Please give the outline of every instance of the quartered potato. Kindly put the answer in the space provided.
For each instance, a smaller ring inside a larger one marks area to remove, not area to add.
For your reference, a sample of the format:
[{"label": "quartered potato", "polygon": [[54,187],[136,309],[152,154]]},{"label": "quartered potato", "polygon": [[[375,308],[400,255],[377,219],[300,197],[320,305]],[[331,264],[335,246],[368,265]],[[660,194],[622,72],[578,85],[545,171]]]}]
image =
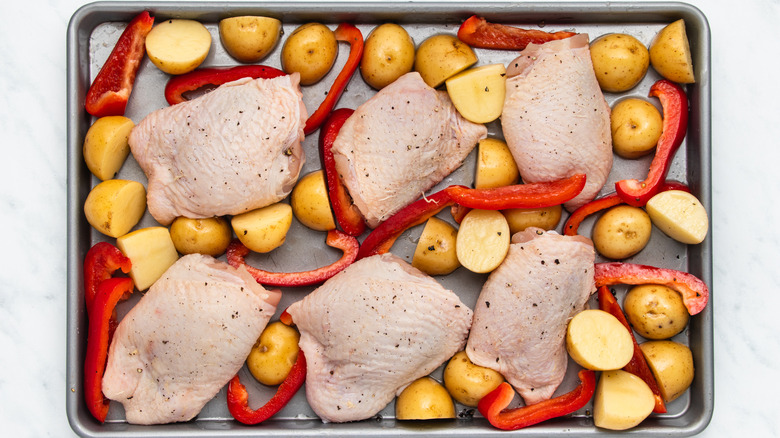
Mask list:
[{"label": "quartered potato", "polygon": [[175,248],[168,229],[164,227],[151,227],[140,229],[117,238],[117,248],[132,261],[132,267],[128,275],[133,279],[136,288],[140,291],[146,290],[165,273],[167,269],[177,261],[179,256]]},{"label": "quartered potato", "polygon": [[107,116],[97,119],[87,132],[83,147],[83,155],[88,168],[95,176],[104,181],[113,178],[122,166],[130,152],[128,141],[129,133],[135,125],[131,119],[123,116]]},{"label": "quartered potato", "polygon": [[428,85],[435,88],[444,83],[447,79],[468,68],[478,61],[473,49],[453,35],[439,34],[430,37],[421,43],[418,48],[415,57],[414,70],[418,72]]},{"label": "quartered potato", "polygon": [[457,230],[450,224],[442,220],[435,217],[430,217],[427,221],[416,247],[412,262],[412,266],[430,275],[445,275],[450,273],[460,266],[456,252]]},{"label": "quartered potato", "polygon": [[486,138],[479,142],[478,147],[475,180],[475,188],[479,189],[500,187],[515,184],[519,181],[519,171],[515,161],[506,143],[502,140],[491,138]]},{"label": "quartered potato", "polygon": [[672,81],[686,84],[695,82],[691,50],[685,27],[684,19],[680,19],[664,27],[655,37],[650,46],[649,53],[651,65],[663,77]]},{"label": "quartered potato", "polygon": [[257,62],[266,57],[276,46],[281,34],[281,21],[272,17],[250,16],[238,16],[224,19],[219,22],[219,35],[225,50],[235,59],[244,63],[252,63]]},{"label": "quartered potato", "polygon": [[413,382],[403,390],[396,400],[396,418],[399,420],[416,420],[455,418],[455,409],[454,404],[447,390],[438,382],[430,377],[423,377]]},{"label": "quartered potato", "polygon": [[283,244],[292,222],[293,214],[290,205],[283,203],[277,203],[234,216],[232,217],[231,224],[236,235],[243,245],[255,252],[264,253],[269,252]]},{"label": "quartered potato", "polygon": [[174,75],[179,75],[190,72],[199,66],[205,59],[210,51],[211,43],[211,35],[204,25],[197,21],[185,19],[170,19],[156,25],[149,33],[146,38],[146,50],[150,60],[163,72]]},{"label": "quartered potato", "polygon": [[567,330],[566,344],[569,354],[577,363],[585,368],[598,371],[619,369],[625,366],[633,356],[634,348],[631,335],[618,319],[607,312],[595,309],[581,311],[570,320]]},{"label": "quartered potato", "polygon": [[504,64],[491,64],[470,69],[462,72],[446,80],[446,87],[449,97],[460,114],[469,121],[476,123],[489,123],[498,118],[502,113],[506,92],[506,70]]},{"label": "quartered potato", "polygon": [[632,428],[640,423],[651,414],[655,406],[655,399],[651,389],[641,378],[622,370],[604,371],[600,377],[594,396],[593,414],[594,424],[598,427],[613,430],[624,430]]},{"label": "quartered potato", "polygon": [[704,240],[708,232],[709,224],[707,212],[699,200],[693,195],[687,192],[679,190],[670,190],[659,193],[651,198],[646,205],[647,212],[653,224],[670,237],[682,243],[689,244],[698,244]]},{"label": "quartered potato", "polygon": [[84,211],[87,221],[98,231],[111,237],[118,237],[127,233],[140,221],[146,209],[146,191],[143,185],[137,181],[117,179],[110,179],[100,183],[91,190],[86,199],[84,206]]},{"label": "quartered potato", "polygon": [[461,222],[456,241],[456,249],[457,257],[462,266],[476,273],[485,273],[490,272],[500,265],[506,256],[510,243],[510,230],[505,217],[498,211],[474,209],[468,212]]},{"label": "quartered potato", "polygon": [[197,219],[193,219],[184,217],[179,217],[172,222],[170,229],[171,237],[178,252],[182,254],[188,254],[197,253],[209,255],[216,257],[224,253],[229,245],[232,237],[232,230],[226,219],[219,217]]}]

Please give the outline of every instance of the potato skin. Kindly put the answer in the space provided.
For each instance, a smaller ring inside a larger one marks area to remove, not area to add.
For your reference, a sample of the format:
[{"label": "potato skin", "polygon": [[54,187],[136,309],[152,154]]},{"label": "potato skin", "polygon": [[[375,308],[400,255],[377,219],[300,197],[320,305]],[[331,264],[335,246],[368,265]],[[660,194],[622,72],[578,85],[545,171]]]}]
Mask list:
[{"label": "potato skin", "polygon": [[620,205],[610,209],[599,218],[593,228],[592,237],[595,249],[603,256],[612,259],[619,260],[624,259],[636,254],[646,246],[651,236],[652,224],[646,212],[640,208],[624,205]]},{"label": "potato skin", "polygon": [[644,338],[656,340],[671,338],[682,331],[686,326],[689,320],[689,313],[683,303],[681,295],[676,291],[665,286],[648,284],[633,287],[627,294],[624,300],[624,309],[628,320],[634,330]]},{"label": "potato skin", "polygon": [[306,175],[299,180],[291,193],[290,202],[295,217],[303,224],[309,228],[319,231],[326,231],[335,229],[336,227],[334,216],[330,204],[324,170],[319,170]]},{"label": "potato skin", "polygon": [[239,16],[224,19],[219,22],[219,34],[223,45],[228,53],[237,60],[244,63],[252,63],[257,62],[264,58],[276,47],[281,35],[281,21],[275,18],[254,16]]},{"label": "potato skin", "polygon": [[269,324],[264,330],[253,347],[247,359],[247,366],[252,375],[262,384],[272,386],[281,384],[287,376],[296,360],[299,350],[298,343],[300,335],[296,328],[288,326],[278,321]]},{"label": "potato skin", "polygon": [[410,72],[414,66],[415,48],[413,40],[402,26],[394,23],[386,23],[374,28],[365,41],[364,50],[360,65],[360,70],[365,83],[376,89],[380,89],[390,84],[404,74]]},{"label": "potato skin", "polygon": [[562,214],[562,205],[556,205],[550,207],[527,209],[509,209],[500,211],[506,218],[512,235],[525,229],[531,227],[540,228],[546,230],[551,230],[555,229],[560,221]]},{"label": "potato skin", "polygon": [[452,397],[458,402],[466,406],[477,407],[479,400],[499,386],[504,380],[503,376],[494,370],[473,364],[468,357],[465,351],[460,351],[451,358],[444,370],[443,375],[444,384]]},{"label": "potato skin", "polygon": [[128,141],[129,133],[135,125],[131,119],[123,116],[108,116],[97,119],[87,132],[83,147],[83,156],[89,170],[102,181],[110,179],[119,171],[130,152]]},{"label": "potato skin", "polygon": [[277,203],[234,216],[231,220],[232,227],[239,240],[250,250],[261,253],[267,253],[280,246],[285,242],[286,236],[292,223],[293,214],[289,204]]},{"label": "potato skin", "polygon": [[648,50],[641,42],[631,35],[616,33],[601,36],[593,41],[590,46],[591,57],[596,77],[602,90],[609,92],[621,92],[629,90],[638,84],[646,74],[650,60]]},{"label": "potato skin", "polygon": [[215,257],[224,254],[232,238],[232,231],[227,220],[221,217],[194,219],[183,217],[179,217],[171,223],[170,231],[172,240],[178,252],[182,254],[188,254],[197,253],[210,255]]},{"label": "potato skin", "polygon": [[414,70],[418,72],[428,85],[435,88],[442,84],[447,79],[464,70],[477,62],[477,57],[472,49],[453,35],[439,34],[430,37],[421,43],[418,48],[415,57]]},{"label": "potato skin", "polygon": [[282,69],[287,73],[300,72],[300,85],[311,85],[322,79],[331,69],[335,61],[338,51],[338,45],[334,34],[328,27],[320,23],[308,23],[299,27],[288,37],[283,46],[281,56]]},{"label": "potato skin", "polygon": [[692,55],[686,31],[684,19],[680,19],[668,25],[659,32],[651,43],[649,51],[650,61],[654,69],[662,76],[667,79],[675,82],[687,84],[695,82],[695,78],[692,59]]},{"label": "potato skin", "polygon": [[455,418],[455,410],[453,401],[446,389],[438,382],[430,377],[426,376],[413,382],[403,390],[396,400],[396,418],[399,420],[417,420],[432,419]]},{"label": "potato skin", "polygon": [[96,230],[110,237],[119,237],[129,232],[141,219],[146,209],[146,191],[143,185],[137,181],[117,179],[110,179],[100,183],[91,190],[86,199],[84,206],[84,212],[87,220]]},{"label": "potato skin", "polygon": [[646,155],[654,149],[662,132],[663,127],[662,116],[656,107],[646,100],[635,98],[628,98],[620,101],[613,106],[610,116],[613,149],[616,154],[624,158],[633,159]]},{"label": "potato skin", "polygon": [[487,138],[480,141],[478,145],[477,160],[475,178],[475,188],[479,189],[500,187],[515,184],[519,181],[519,171],[515,161],[507,145],[503,140],[492,138]]},{"label": "potato skin", "polygon": [[412,262],[412,266],[430,275],[446,275],[457,269],[460,265],[456,252],[457,230],[450,224],[442,220],[435,217],[430,217],[426,223],[416,247]]},{"label": "potato skin", "polygon": [[694,364],[691,350],[685,345],[669,340],[654,340],[639,345],[659,385],[662,397],[667,403],[676,399],[688,389],[694,379]]}]

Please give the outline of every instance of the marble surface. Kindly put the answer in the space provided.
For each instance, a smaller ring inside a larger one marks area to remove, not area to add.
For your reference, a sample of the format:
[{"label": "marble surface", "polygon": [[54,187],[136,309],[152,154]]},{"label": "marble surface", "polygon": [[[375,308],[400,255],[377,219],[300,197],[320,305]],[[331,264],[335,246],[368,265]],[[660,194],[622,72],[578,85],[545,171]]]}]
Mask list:
[{"label": "marble surface", "polygon": [[[780,306],[780,286],[776,269],[780,255],[779,210],[775,204],[780,185],[776,173],[780,150],[776,145],[780,132],[776,102],[780,96],[775,75],[778,62],[775,33],[780,23],[780,3],[776,0],[696,0],[691,2],[706,14],[712,30],[712,149],[714,278],[712,303],[715,323],[715,406],[713,420],[701,436],[777,436],[780,432],[780,416],[775,395],[780,392],[780,341],[778,317],[774,313]],[[65,415],[66,239],[66,123],[65,110],[66,28],[70,17],[83,2],[79,0],[30,0],[4,2],[4,22],[0,29],[0,135],[4,158],[0,162],[3,244],[0,289],[0,432],[3,436],[73,436]]]}]

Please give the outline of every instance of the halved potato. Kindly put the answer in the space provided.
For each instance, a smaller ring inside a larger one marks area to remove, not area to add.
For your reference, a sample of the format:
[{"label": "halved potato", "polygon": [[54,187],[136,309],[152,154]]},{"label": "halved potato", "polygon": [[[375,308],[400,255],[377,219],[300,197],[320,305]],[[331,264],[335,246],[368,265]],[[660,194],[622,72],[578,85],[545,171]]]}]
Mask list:
[{"label": "halved potato", "polygon": [[602,373],[594,395],[593,417],[594,423],[597,427],[613,430],[624,430],[629,429],[639,424],[653,412],[655,401],[651,388],[640,378],[623,370],[611,370]]},{"label": "halved potato", "polygon": [[567,329],[566,344],[570,356],[580,365],[586,368],[599,371],[621,369],[631,360],[634,350],[633,341],[631,335],[618,319],[607,312],[596,309],[588,309],[577,314],[570,321]]},{"label": "halved potato", "polygon": [[281,21],[272,17],[250,16],[240,16],[223,19],[219,23],[219,34],[223,45],[228,53],[237,60],[244,63],[256,63],[265,57],[273,50],[280,38],[281,32]]},{"label": "halved potato", "polygon": [[707,212],[699,200],[693,195],[687,192],[679,190],[672,190],[659,193],[651,198],[645,207],[652,223],[673,239],[686,244],[698,244],[704,240],[708,232],[709,224]]},{"label": "halved potato", "polygon": [[665,402],[671,402],[684,393],[693,382],[694,374],[694,366],[692,352],[688,346],[669,340],[659,340],[642,343],[640,347],[658,383],[661,394]]},{"label": "halved potato", "polygon": [[396,418],[399,420],[417,420],[434,419],[455,418],[455,410],[453,401],[446,389],[438,382],[430,377],[423,377],[411,383],[403,390],[396,400]]},{"label": "halved potato", "polygon": [[143,185],[137,181],[116,179],[110,179],[100,183],[91,190],[86,199],[84,206],[84,211],[87,221],[98,231],[111,237],[118,237],[127,233],[140,221],[146,209],[146,191]]},{"label": "halved potato", "polygon": [[510,230],[505,217],[499,211],[474,209],[468,212],[461,222],[456,241],[456,251],[459,262],[466,268],[475,273],[487,273],[499,266],[506,256],[510,242]]},{"label": "halved potato", "polygon": [[261,253],[269,252],[283,244],[292,222],[293,215],[291,206],[282,202],[234,216],[231,221],[233,229],[239,240],[250,250]]},{"label": "halved potato", "polygon": [[470,69],[462,72],[446,80],[446,87],[448,94],[454,105],[461,115],[468,120],[475,123],[489,123],[498,118],[502,113],[506,92],[506,70],[504,64],[491,64]]},{"label": "halved potato", "polygon": [[291,193],[290,204],[295,217],[303,224],[312,229],[320,231],[326,231],[335,229],[336,227],[334,216],[331,208],[325,175],[323,170],[319,170],[306,175],[299,180]]},{"label": "halved potato", "polygon": [[666,26],[656,35],[649,48],[650,63],[660,75],[669,80],[680,83],[694,83],[695,80],[691,50],[685,27],[684,19],[680,19]]},{"label": "halved potato", "polygon": [[198,67],[205,59],[210,51],[211,43],[211,35],[204,25],[197,21],[185,19],[170,19],[156,25],[148,34],[145,42],[147,54],[152,62],[163,72],[174,75],[180,75],[191,71]]},{"label": "halved potato", "polygon": [[453,35],[439,34],[430,37],[421,43],[418,48],[415,57],[414,70],[418,72],[426,83],[431,87],[436,88],[449,78],[471,66],[478,61],[473,49]]},{"label": "halved potato", "polygon": [[128,141],[129,133],[135,125],[131,119],[123,116],[107,116],[97,119],[89,129],[85,137],[83,148],[84,159],[90,171],[102,181],[110,179],[119,171],[130,152]]},{"label": "halved potato", "polygon": [[150,227],[141,229],[117,238],[117,246],[123,254],[131,260],[132,266],[129,275],[133,280],[136,288],[140,291],[148,289],[153,283],[159,279],[170,266],[178,260],[178,255],[168,229],[164,227]]},{"label": "halved potato", "polygon": [[478,148],[475,178],[475,188],[492,188],[505,186],[515,184],[519,181],[519,171],[515,161],[506,143],[502,140],[491,138],[487,138],[479,141]]},{"label": "halved potato", "polygon": [[411,265],[430,275],[445,275],[450,273],[460,266],[456,252],[457,230],[450,224],[442,220],[435,217],[430,217],[427,221],[417,244]]}]

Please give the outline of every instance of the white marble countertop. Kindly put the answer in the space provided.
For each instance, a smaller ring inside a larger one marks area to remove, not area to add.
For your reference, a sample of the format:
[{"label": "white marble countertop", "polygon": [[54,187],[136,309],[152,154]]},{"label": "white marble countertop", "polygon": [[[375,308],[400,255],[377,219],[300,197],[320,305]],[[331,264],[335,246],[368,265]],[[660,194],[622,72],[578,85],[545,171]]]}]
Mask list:
[{"label": "white marble countertop", "polygon": [[[779,436],[780,420],[775,394],[780,393],[780,334],[780,319],[773,312],[780,307],[780,284],[777,273],[780,241],[780,211],[774,203],[780,190],[777,168],[780,158],[777,100],[780,96],[775,76],[780,65],[775,35],[780,23],[780,5],[777,0],[691,0],[708,17],[712,34],[712,148],[714,280],[712,302],[715,325],[715,407],[712,422],[701,436]],[[0,307],[0,434],[7,436],[73,436],[65,414],[66,240],[66,89],[66,30],[69,19],[84,0],[30,0],[4,2],[4,22],[0,29],[0,134],[5,157],[0,165],[3,242]]]}]

